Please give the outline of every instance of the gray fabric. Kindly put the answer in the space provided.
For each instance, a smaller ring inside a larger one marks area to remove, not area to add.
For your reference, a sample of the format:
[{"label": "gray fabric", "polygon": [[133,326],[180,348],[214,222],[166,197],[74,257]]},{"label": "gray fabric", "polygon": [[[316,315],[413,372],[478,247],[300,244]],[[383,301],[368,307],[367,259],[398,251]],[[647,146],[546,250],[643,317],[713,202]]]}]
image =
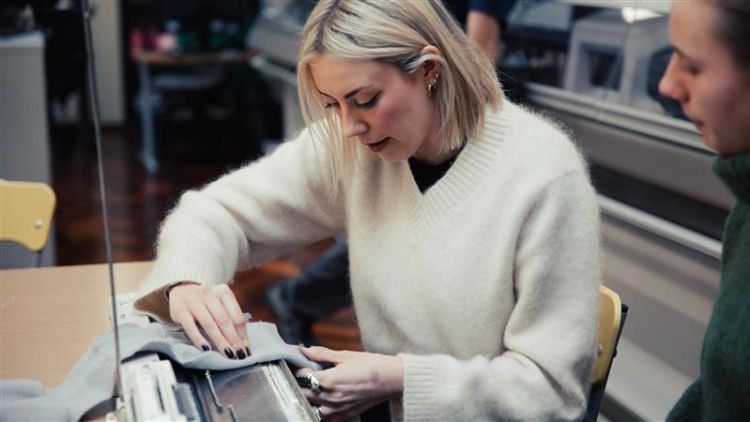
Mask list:
[{"label": "gray fabric", "polygon": [[4,382],[0,379],[0,396],[2,400],[0,404],[4,406],[6,402],[14,402],[20,400],[37,397],[45,394],[46,388],[43,384],[38,381],[32,380],[13,380],[13,382]]},{"label": "gray fabric", "polygon": [[[78,421],[87,410],[111,397],[114,387],[115,360],[113,330],[97,338],[74,366],[63,382],[54,388],[45,388],[41,382],[32,380],[0,380],[0,421]],[[263,362],[283,359],[296,366],[320,369],[319,365],[304,357],[297,346],[284,343],[277,333],[275,325],[262,322],[247,323],[247,330],[252,356],[242,360],[229,360],[221,353],[214,351],[204,352],[194,347],[182,332],[172,331],[157,323],[152,323],[145,327],[134,324],[120,324],[121,357],[125,359],[139,352],[157,352],[167,355],[174,361],[187,368],[215,370],[233,369]]]}]

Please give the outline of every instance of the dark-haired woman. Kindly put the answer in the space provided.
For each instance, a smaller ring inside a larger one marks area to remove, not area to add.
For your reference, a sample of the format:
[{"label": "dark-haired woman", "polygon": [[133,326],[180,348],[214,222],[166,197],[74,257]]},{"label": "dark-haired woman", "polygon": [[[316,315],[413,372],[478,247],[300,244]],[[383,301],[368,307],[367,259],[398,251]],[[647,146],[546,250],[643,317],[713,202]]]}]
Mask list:
[{"label": "dark-haired woman", "polygon": [[713,420],[720,421],[746,420],[750,414],[750,3],[745,0],[703,0],[694,2],[674,2],[670,22],[670,33],[675,52],[659,87],[662,93],[680,102],[685,113],[702,133],[706,144],[718,154],[714,167],[715,173],[721,178],[737,199],[725,226],[720,289],[703,343],[700,377],[687,389],[668,416],[669,421]]}]

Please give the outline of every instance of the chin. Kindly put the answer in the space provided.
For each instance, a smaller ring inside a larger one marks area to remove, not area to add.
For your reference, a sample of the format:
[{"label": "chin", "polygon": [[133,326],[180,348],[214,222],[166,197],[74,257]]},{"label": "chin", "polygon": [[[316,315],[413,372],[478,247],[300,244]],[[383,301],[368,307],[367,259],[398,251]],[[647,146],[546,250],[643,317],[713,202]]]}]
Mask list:
[{"label": "chin", "polygon": [[407,159],[409,157],[405,158],[400,156],[396,156],[389,154],[379,154],[380,158],[387,162],[394,162],[403,161]]},{"label": "chin", "polygon": [[742,143],[738,142],[736,138],[727,139],[725,138],[720,139],[719,137],[707,133],[704,139],[704,143],[711,149],[721,156],[730,156],[746,152],[750,149],[750,145],[743,145]]},{"label": "chin", "polygon": [[385,161],[390,162],[395,162],[407,160],[410,156],[405,156],[402,151],[392,151],[388,149],[390,148],[385,148],[384,150],[377,153],[378,156]]},{"label": "chin", "polygon": [[709,136],[704,136],[703,140],[705,145],[710,149],[718,153],[721,153],[721,148],[716,144],[715,139]]}]

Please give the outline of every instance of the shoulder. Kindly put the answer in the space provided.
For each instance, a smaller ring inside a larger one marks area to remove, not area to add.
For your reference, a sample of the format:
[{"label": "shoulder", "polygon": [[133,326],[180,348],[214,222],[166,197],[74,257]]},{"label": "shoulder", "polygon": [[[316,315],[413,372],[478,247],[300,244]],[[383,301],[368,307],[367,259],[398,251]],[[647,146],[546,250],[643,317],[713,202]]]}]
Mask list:
[{"label": "shoulder", "polygon": [[322,171],[328,171],[333,167],[334,157],[333,140],[323,139],[324,133],[319,123],[313,123],[312,125],[303,129],[278,145],[261,158],[250,164],[250,168],[257,165],[262,165],[267,162],[274,166],[280,166],[286,171],[295,171],[302,170],[306,171],[317,168]]},{"label": "shoulder", "polygon": [[531,166],[536,173],[546,173],[551,177],[556,177],[566,173],[579,171],[587,173],[586,164],[582,155],[570,134],[565,128],[536,112],[505,100],[502,107],[496,110],[489,110],[486,116],[484,131],[482,135],[488,143],[501,145],[503,150],[498,159],[517,163],[526,166]]}]

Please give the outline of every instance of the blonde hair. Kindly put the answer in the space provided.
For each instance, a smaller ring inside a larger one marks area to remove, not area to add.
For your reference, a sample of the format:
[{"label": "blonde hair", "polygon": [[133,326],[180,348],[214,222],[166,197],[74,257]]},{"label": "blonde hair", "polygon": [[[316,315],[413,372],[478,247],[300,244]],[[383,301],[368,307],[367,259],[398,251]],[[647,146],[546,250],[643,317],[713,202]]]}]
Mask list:
[{"label": "blonde hair", "polygon": [[[484,114],[487,106],[499,107],[504,98],[493,66],[489,59],[465,34],[459,25],[439,0],[405,1],[363,0],[321,0],[313,9],[301,33],[297,71],[298,93],[303,117],[315,137],[332,139],[341,146],[338,158],[346,164],[356,161],[350,159],[353,154],[352,142],[346,142],[340,123],[333,112],[325,109],[324,100],[314,87],[309,64],[323,53],[336,58],[352,60],[373,60],[393,65],[409,74],[413,74],[425,63],[432,60],[441,63],[439,84],[434,96],[440,127],[438,137],[444,141],[442,148],[449,150],[460,148],[466,140],[478,135],[484,123]],[[437,47],[441,54],[421,54],[422,49],[430,44]]]}]

